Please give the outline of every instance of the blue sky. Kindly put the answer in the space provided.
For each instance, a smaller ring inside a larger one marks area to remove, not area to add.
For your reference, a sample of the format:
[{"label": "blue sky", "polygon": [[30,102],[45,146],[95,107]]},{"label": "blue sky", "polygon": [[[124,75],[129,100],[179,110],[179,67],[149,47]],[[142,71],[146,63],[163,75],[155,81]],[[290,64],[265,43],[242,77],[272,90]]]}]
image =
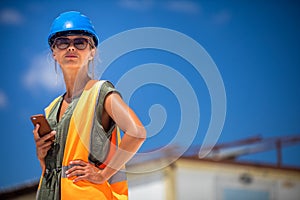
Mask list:
[{"label": "blue sky", "polygon": [[[57,82],[47,43],[48,32],[54,18],[64,11],[77,10],[90,17],[100,37],[100,43],[117,34],[130,29],[145,27],[159,27],[171,29],[182,33],[198,42],[212,58],[218,68],[224,84],[227,100],[227,109],[225,123],[218,142],[228,142],[258,135],[265,137],[282,137],[300,133],[300,81],[299,77],[300,57],[300,21],[299,4],[294,1],[170,1],[147,0],[93,1],[68,0],[59,2],[30,0],[26,1],[13,1],[3,0],[0,5],[0,15],[1,43],[0,54],[2,62],[2,70],[0,82],[0,112],[2,132],[1,161],[1,169],[0,188],[38,178],[40,174],[39,164],[35,156],[35,147],[32,135],[32,126],[29,120],[30,115],[43,112],[43,108],[55,97],[63,92],[60,75]],[[108,79],[115,83],[133,67],[147,63],[160,63],[169,66],[182,74],[189,81],[197,95],[201,112],[201,118],[193,145],[200,145],[207,130],[211,114],[211,104],[208,90],[201,76],[183,59],[169,52],[152,49],[147,49],[131,52],[122,56],[113,63],[103,75],[102,79]],[[176,95],[169,89],[158,84],[142,86],[133,94],[130,103],[145,125],[151,122],[148,112],[151,105],[163,104],[166,121],[160,132],[147,140],[141,151],[159,148],[169,143],[179,126],[181,113]],[[283,152],[283,164],[300,166],[299,145],[285,148]],[[275,150],[244,157],[243,159],[259,162],[276,162]]]}]

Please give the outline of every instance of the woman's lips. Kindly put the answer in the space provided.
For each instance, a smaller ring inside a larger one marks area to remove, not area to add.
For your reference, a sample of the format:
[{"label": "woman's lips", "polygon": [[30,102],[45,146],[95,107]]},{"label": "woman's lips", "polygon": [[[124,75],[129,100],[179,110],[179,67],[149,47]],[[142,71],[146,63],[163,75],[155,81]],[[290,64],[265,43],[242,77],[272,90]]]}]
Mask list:
[{"label": "woman's lips", "polygon": [[68,54],[64,57],[71,58],[77,58],[77,55],[73,54]]}]

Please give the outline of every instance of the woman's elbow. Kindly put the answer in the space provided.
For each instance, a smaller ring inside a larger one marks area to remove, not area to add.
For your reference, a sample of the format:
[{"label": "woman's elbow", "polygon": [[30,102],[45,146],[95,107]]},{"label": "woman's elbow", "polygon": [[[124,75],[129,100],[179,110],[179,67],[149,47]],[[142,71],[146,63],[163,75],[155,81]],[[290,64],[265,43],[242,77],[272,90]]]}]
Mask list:
[{"label": "woman's elbow", "polygon": [[143,141],[147,140],[146,139],[147,133],[146,132],[146,128],[145,130],[144,126],[140,126],[142,127],[139,127],[137,133],[138,131],[137,135],[137,139],[138,138]]},{"label": "woman's elbow", "polygon": [[136,138],[137,139],[138,139],[143,142],[146,140],[146,134],[147,136],[146,129],[145,130],[144,126],[137,126],[129,133],[131,133],[130,135]]}]

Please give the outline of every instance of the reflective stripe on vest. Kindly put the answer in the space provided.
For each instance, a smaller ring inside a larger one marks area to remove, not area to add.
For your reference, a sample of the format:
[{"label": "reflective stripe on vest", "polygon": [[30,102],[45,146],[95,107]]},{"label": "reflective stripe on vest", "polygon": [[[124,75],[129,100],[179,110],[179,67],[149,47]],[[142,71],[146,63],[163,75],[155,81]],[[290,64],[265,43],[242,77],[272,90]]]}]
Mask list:
[{"label": "reflective stripe on vest", "polygon": [[[71,118],[67,137],[65,147],[62,165],[61,192],[61,199],[103,199],[128,199],[128,187],[125,172],[119,171],[107,181],[102,184],[94,184],[87,181],[80,181],[76,183],[72,183],[74,178],[67,178],[65,174],[66,170],[70,168],[70,161],[79,159],[88,162],[89,151],[90,137],[95,109],[99,95],[100,88],[105,81],[97,81],[93,80],[88,82],[75,108]],[[118,128],[115,128],[112,134],[111,142],[112,144],[105,162],[103,163],[107,163],[115,153],[120,137]],[[47,116],[60,97],[57,97],[45,110]],[[85,123],[81,123],[83,118]],[[100,167],[105,167],[104,164]]]}]

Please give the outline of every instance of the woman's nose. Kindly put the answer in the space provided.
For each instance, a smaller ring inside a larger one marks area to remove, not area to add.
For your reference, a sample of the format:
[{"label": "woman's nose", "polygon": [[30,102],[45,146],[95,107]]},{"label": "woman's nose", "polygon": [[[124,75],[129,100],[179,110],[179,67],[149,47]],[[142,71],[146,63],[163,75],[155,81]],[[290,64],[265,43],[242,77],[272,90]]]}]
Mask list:
[{"label": "woman's nose", "polygon": [[73,43],[70,43],[70,46],[68,47],[68,51],[75,51],[75,48]]}]

